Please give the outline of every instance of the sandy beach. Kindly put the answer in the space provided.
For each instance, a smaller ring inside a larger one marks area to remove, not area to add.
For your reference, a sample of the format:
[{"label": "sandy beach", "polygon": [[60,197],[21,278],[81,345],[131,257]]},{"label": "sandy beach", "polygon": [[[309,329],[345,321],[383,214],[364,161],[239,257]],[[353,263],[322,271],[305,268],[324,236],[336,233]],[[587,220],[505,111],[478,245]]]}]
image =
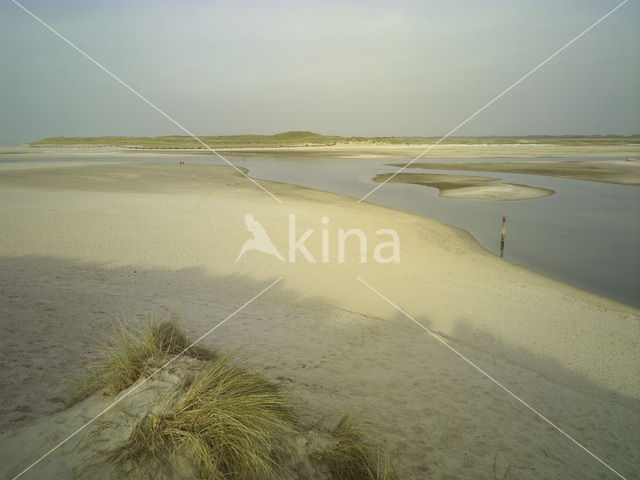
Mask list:
[{"label": "sandy beach", "polygon": [[[203,345],[227,351],[238,348],[299,399],[298,414],[308,422],[334,421],[348,410],[360,416],[374,437],[398,454],[401,479],[490,479],[494,458],[500,470],[511,464],[514,479],[566,478],[597,479],[618,477],[402,314],[363,283],[369,284],[630,480],[640,476],[640,355],[640,311],[575,288],[504,261],[483,249],[467,232],[436,221],[326,193],[274,182],[260,182],[283,201],[279,204],[237,172],[220,166],[59,161],[0,164],[0,232],[2,341],[0,429],[1,478],[10,478],[78,427],[84,418],[68,418],[63,408],[70,379],[83,370],[96,336],[106,331],[115,317],[129,322],[152,312],[160,316],[180,315],[180,326],[195,339],[281,276],[283,280],[204,340]],[[626,147],[581,148],[516,145],[473,147],[473,156],[541,157],[562,156],[624,157],[638,154]],[[286,261],[253,250],[236,262],[241,245],[251,236],[244,225],[248,212],[262,224]],[[79,454],[71,444],[37,466],[22,478],[68,477]],[[400,262],[383,264],[371,260],[381,229],[395,229],[400,239]],[[359,227],[369,241],[367,263],[361,263],[357,241],[350,240],[343,263],[337,259],[337,230]],[[298,251],[295,263],[287,257],[291,214],[295,215],[296,239],[307,229],[315,229],[305,244],[317,262],[311,263]],[[0,153],[3,158],[43,156],[42,149],[22,147]],[[433,156],[472,156],[466,146],[444,146],[433,151]],[[412,149],[375,149],[380,156],[406,155]],[[322,150],[322,155],[350,155],[347,148]],[[328,232],[327,262],[322,261],[323,230]],[[61,150],[59,156],[87,155],[87,151]]]}]

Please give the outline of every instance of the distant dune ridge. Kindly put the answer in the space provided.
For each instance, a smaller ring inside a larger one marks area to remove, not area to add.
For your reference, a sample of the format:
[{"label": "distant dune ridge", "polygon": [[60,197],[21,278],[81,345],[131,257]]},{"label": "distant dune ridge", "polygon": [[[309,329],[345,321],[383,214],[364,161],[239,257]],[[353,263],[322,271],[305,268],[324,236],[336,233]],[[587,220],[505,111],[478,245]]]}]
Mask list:
[{"label": "distant dune ridge", "polygon": [[[404,145],[429,144],[439,140],[439,137],[373,137],[324,135],[308,131],[289,131],[271,135],[258,135],[252,134],[213,136],[199,136],[201,140],[211,147],[280,147],[303,146],[334,146],[340,144],[373,144]],[[624,136],[616,135],[592,136],[574,135],[552,136],[530,136],[450,137],[441,144],[472,145],[509,144],[533,144],[579,146],[616,145],[640,144],[640,135]],[[47,138],[27,143],[32,146],[79,146],[83,145],[100,146],[112,146],[134,148],[185,148],[206,149],[201,143],[189,136],[130,137],[124,136],[105,136],[101,137],[59,137]]]},{"label": "distant dune ridge", "polygon": [[[409,160],[422,155],[429,150],[423,158],[511,158],[544,157],[635,158],[640,157],[640,135],[626,136],[555,136],[483,137],[450,137],[434,146],[439,137],[347,137],[323,135],[305,131],[293,131],[272,135],[249,135],[205,136],[199,137],[205,144],[229,157],[240,156],[277,156],[288,155],[357,158],[399,158]],[[20,146],[0,148],[0,158],[18,158],[121,157],[148,157],[159,156],[212,155],[207,148],[192,137],[184,136],[142,137],[59,137],[42,139]]]}]

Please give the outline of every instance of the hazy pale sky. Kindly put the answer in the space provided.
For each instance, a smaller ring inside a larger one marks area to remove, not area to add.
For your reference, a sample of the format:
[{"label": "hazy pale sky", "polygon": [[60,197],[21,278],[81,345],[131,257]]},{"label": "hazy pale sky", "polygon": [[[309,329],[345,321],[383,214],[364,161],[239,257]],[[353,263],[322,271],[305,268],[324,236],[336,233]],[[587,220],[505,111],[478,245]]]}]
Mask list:
[{"label": "hazy pale sky", "polygon": [[[289,130],[309,130],[325,134],[349,135],[438,136],[448,131],[620,2],[616,0],[363,1],[359,2],[241,1],[17,0],[197,135],[273,133]],[[8,0],[0,3],[0,145],[14,145],[51,136],[156,135],[182,134],[182,132]],[[631,0],[602,23],[462,128],[456,135],[605,134],[632,134],[640,132],[640,1]]]}]

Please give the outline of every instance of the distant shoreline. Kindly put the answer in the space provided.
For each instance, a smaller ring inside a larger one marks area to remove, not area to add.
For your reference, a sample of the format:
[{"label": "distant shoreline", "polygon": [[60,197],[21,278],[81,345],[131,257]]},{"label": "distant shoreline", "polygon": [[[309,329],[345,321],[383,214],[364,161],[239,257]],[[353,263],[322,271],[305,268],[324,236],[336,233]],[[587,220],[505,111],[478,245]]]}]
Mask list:
[{"label": "distant shoreline", "polygon": [[15,155],[22,156],[26,155],[52,157],[83,155],[112,156],[157,156],[212,155],[211,149],[229,156],[244,155],[316,155],[355,158],[404,157],[417,157],[429,150],[427,157],[478,157],[627,157],[640,156],[640,135],[623,136],[615,135],[593,136],[569,135],[556,136],[534,135],[522,136],[450,137],[443,140],[439,137],[370,137],[323,135],[308,131],[289,131],[272,135],[246,135],[202,136],[198,139],[188,136],[131,137],[126,136],[80,137],[58,137],[41,139],[21,146],[0,148],[0,158]]},{"label": "distant shoreline", "polygon": [[[611,145],[514,144],[457,144],[450,143],[437,145],[421,158],[567,158],[574,157],[597,158],[640,158],[640,143],[631,143]],[[348,158],[415,158],[429,148],[431,144],[344,143],[346,144],[303,146],[298,145],[266,147],[213,147],[215,151],[224,156],[234,157],[241,156],[314,156]],[[72,145],[57,146],[49,145],[25,145],[12,147],[0,147],[0,159],[85,157],[106,158],[133,158],[137,157],[148,158],[157,157],[210,156],[215,154],[203,148],[172,148]]]},{"label": "distant shoreline", "polygon": [[407,136],[350,136],[324,135],[309,131],[288,131],[271,135],[253,134],[225,135],[201,135],[197,138],[190,135],[154,136],[109,136],[87,137],[52,137],[26,143],[32,146],[101,146],[143,148],[193,148],[197,149],[218,148],[306,147],[325,147],[351,145],[359,146],[382,145],[406,146],[411,145],[430,145],[436,143],[444,145],[504,145],[508,144],[541,145],[587,146],[640,144],[640,134],[626,136],[620,135],[555,135],[493,136],[452,136],[445,138],[438,136],[411,137]]}]

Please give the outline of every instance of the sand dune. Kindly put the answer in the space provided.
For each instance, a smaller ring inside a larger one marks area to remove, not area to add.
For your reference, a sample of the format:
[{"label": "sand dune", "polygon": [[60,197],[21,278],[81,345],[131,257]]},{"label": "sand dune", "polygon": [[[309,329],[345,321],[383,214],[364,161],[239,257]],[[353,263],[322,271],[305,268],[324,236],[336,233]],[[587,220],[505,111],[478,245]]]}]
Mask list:
[{"label": "sand dune", "polygon": [[[356,204],[354,199],[273,182],[262,182],[284,202],[277,203],[237,173],[221,166],[124,164],[33,164],[5,163],[0,165],[0,255],[2,259],[2,406],[0,412],[3,477],[17,471],[75,429],[52,413],[61,408],[69,378],[82,369],[94,335],[105,330],[114,316],[130,319],[150,312],[181,315],[181,325],[192,338],[201,335],[281,275],[282,282],[221,327],[203,343],[226,351],[239,347],[302,400],[297,410],[310,421],[352,410],[361,415],[376,438],[400,452],[403,479],[488,478],[496,455],[499,467],[512,464],[515,478],[617,478],[607,469],[438,342],[357,279],[362,278],[630,479],[640,475],[638,440],[640,405],[639,311],[574,288],[506,262],[483,250],[467,232],[431,220],[368,204]],[[244,224],[244,214],[253,213],[286,259],[290,214],[296,214],[297,238],[307,229],[315,229],[305,244],[318,262],[310,264],[299,255],[294,264],[254,251],[235,263],[241,244],[251,237]],[[350,243],[344,263],[338,262],[336,240],[338,229],[360,228],[369,240],[368,259],[379,240],[376,230],[394,228],[402,241],[400,263],[360,263],[357,242]],[[44,478],[58,470],[54,454],[23,478]],[[329,234],[328,262],[322,263],[322,229]]]}]

